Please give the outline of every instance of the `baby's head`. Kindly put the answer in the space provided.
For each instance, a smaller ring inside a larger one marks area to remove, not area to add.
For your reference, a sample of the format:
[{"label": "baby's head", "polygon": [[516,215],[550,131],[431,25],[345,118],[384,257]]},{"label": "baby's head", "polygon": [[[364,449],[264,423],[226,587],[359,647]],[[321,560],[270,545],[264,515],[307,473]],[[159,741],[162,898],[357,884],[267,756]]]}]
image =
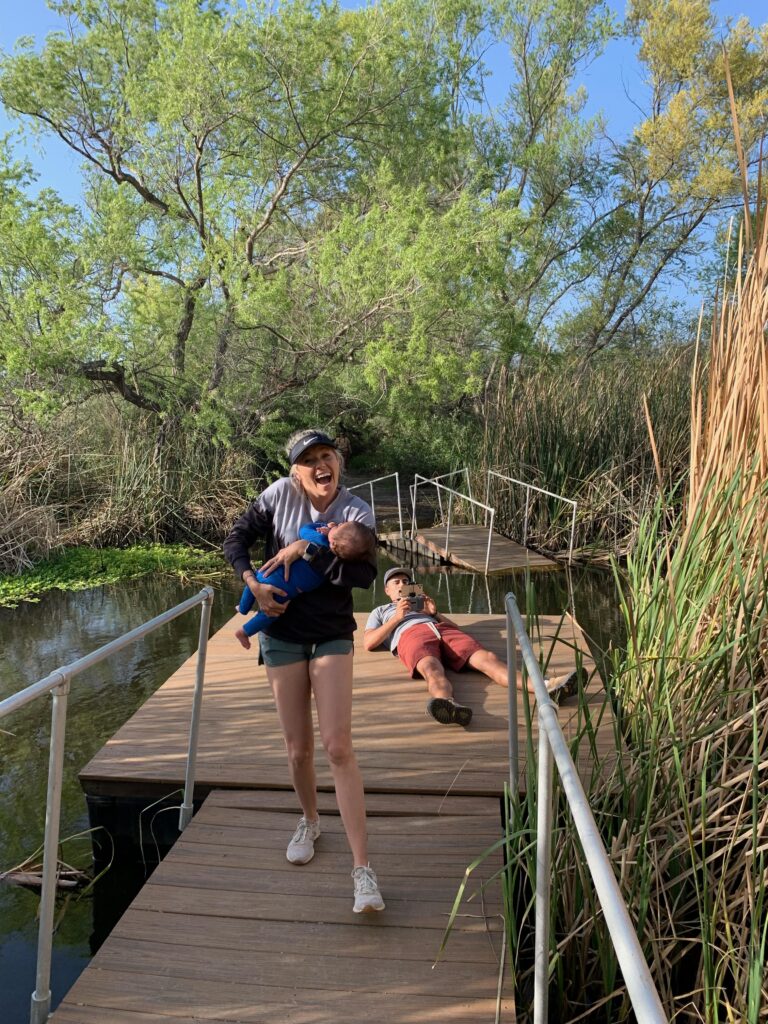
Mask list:
[{"label": "baby's head", "polygon": [[328,532],[328,539],[331,550],[342,560],[359,560],[375,557],[375,537],[372,529],[359,522],[351,521],[331,526]]}]

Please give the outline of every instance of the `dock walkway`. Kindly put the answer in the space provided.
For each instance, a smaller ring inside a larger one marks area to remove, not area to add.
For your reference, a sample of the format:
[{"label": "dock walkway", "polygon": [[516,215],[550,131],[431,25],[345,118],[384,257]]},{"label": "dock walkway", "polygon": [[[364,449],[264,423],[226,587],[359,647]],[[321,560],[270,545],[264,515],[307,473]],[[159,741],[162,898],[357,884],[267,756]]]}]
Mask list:
[{"label": "dock walkway", "polygon": [[[455,798],[440,810],[440,798],[369,796],[369,855],[379,874],[387,906],[383,914],[352,915],[349,851],[338,814],[330,813],[333,797],[326,796],[321,812],[323,829],[312,863],[298,869],[285,860],[285,843],[296,822],[295,797],[277,793],[265,808],[260,791],[214,791],[51,1018],[51,1024],[189,1024],[200,1020],[257,1024],[363,1024],[367,1022],[454,1022],[468,1024],[495,1021],[501,959],[503,917],[498,883],[481,892],[481,884],[502,867],[499,850],[472,875],[469,888],[475,899],[465,906],[436,964],[448,916],[467,864],[499,838],[498,803],[489,799]],[[511,980],[507,977],[502,987],[499,1021],[515,1021]]]},{"label": "dock walkway", "polygon": [[[399,660],[386,651],[366,652],[359,640],[355,649],[354,741],[367,792],[421,793],[500,796],[508,771],[507,691],[474,672],[451,674],[457,701],[471,705],[475,714],[468,730],[439,726],[425,715],[427,694],[424,682],[411,680]],[[255,649],[246,653],[232,636],[242,618],[236,615],[210,639],[197,759],[196,797],[220,787],[290,789],[282,735],[263,667],[258,667]],[[87,795],[162,795],[183,786],[195,662],[193,656],[172,675],[84,768],[79,776]],[[579,626],[567,616],[541,616],[534,641],[543,652],[549,674],[556,675],[573,668],[577,649],[591,677],[586,696],[592,719],[598,758],[610,757],[613,748],[613,717]],[[453,614],[452,619],[504,659],[506,651],[505,617],[501,615]],[[560,721],[568,740],[573,738],[582,724],[576,699],[560,707]],[[316,757],[318,787],[333,790],[330,771],[321,752]],[[525,720],[522,694],[518,693],[521,777],[525,767]],[[586,739],[581,757],[587,772],[594,769],[593,751]],[[359,638],[368,613],[357,613]]]},{"label": "dock walkway", "polygon": [[[446,528],[442,526],[418,530],[415,540],[445,561],[475,572],[485,573],[488,539],[488,528],[476,525],[452,525],[448,539],[449,547],[445,548]],[[520,569],[554,569],[558,564],[552,559],[498,534],[493,532],[487,574],[507,573]]]},{"label": "dock walkway", "polygon": [[[388,652],[366,653],[359,643],[355,655],[354,737],[367,793],[371,863],[378,872],[387,907],[383,914],[353,916],[349,855],[323,755],[316,755],[323,832],[313,862],[299,869],[285,861],[285,846],[300,811],[288,781],[283,743],[263,669],[233,638],[237,616],[210,639],[198,753],[196,797],[204,804],[51,1018],[54,1024],[191,1024],[200,1020],[260,1024],[355,1024],[383,1020],[397,1024],[514,1022],[514,1002],[509,978],[501,986],[496,1017],[503,922],[499,881],[480,889],[502,866],[498,850],[470,876],[471,903],[464,902],[443,958],[433,967],[465,867],[501,837],[500,798],[508,775],[507,691],[472,672],[453,676],[457,698],[475,708],[470,728],[440,727],[425,716],[426,691]],[[177,789],[183,780],[195,661],[191,657],[122,728],[80,773],[87,794],[154,798]],[[593,669],[583,637],[571,618],[541,617],[535,638],[552,675],[571,668],[578,648],[588,671]],[[577,760],[585,774],[611,761],[613,722],[600,680],[593,673],[585,697],[595,727]],[[456,621],[501,656],[506,651],[504,616],[456,615]],[[576,700],[558,710],[565,734],[573,739],[581,725]]]}]

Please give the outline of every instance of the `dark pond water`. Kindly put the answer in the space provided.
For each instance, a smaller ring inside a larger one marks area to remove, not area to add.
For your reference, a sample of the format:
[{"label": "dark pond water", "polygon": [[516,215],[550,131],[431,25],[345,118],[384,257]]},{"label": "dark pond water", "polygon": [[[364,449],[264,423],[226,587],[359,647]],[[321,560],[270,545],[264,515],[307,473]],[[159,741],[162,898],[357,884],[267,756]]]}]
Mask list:
[{"label": "dark pond water", "polygon": [[[50,593],[38,604],[0,610],[0,700],[195,594],[201,588],[158,576],[71,594]],[[199,611],[192,611],[76,679],[69,699],[61,835],[68,838],[88,828],[86,804],[77,779],[78,772],[132,713],[196,649]],[[41,844],[44,826],[50,714],[50,698],[43,698],[3,721],[0,736],[0,873],[20,863]],[[26,1024],[35,978],[37,894],[0,883],[0,1023]],[[543,614],[558,614],[572,606],[597,658],[612,643],[622,643],[614,584],[609,574],[577,569],[570,580],[563,570],[532,575],[536,609]],[[505,593],[514,591],[523,610],[526,605],[526,579],[518,574],[488,578],[425,566],[420,578],[444,612],[502,613]],[[87,964],[94,950],[93,900],[86,898],[64,903],[54,946],[52,989],[54,1007]],[[213,610],[213,631],[230,617],[239,590],[232,581],[219,586]],[[91,837],[86,836],[66,842],[61,855],[67,863],[83,867],[89,864]],[[355,591],[356,610],[368,610],[385,600],[380,577],[391,562],[382,558],[379,577],[372,592]],[[114,899],[124,890],[116,884]]]}]

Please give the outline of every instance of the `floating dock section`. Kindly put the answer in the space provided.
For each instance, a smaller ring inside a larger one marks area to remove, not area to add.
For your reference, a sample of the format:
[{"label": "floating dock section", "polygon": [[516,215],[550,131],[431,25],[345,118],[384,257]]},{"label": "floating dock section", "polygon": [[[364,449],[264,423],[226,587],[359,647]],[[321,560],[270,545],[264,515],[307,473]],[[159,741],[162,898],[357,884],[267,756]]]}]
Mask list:
[{"label": "floating dock section", "polygon": [[[382,914],[353,915],[350,858],[323,752],[316,752],[322,829],[314,860],[301,868],[287,863],[284,852],[300,811],[289,781],[283,741],[263,667],[234,640],[239,615],[210,639],[199,742],[196,797],[203,805],[51,1018],[53,1024],[183,1024],[202,1021],[259,1024],[359,1024],[367,1020],[406,1024],[514,1022],[514,998],[502,956],[502,898],[498,879],[488,882],[503,866],[496,850],[470,876],[468,892],[442,954],[440,948],[465,868],[502,836],[500,800],[508,776],[507,691],[474,672],[452,675],[457,699],[475,709],[470,728],[440,727],[425,715],[426,691],[389,652],[366,653],[359,641],[355,653],[354,739],[366,788],[371,859],[388,907]],[[191,657],[132,717],[81,772],[85,793],[98,800],[151,801],[177,790],[183,781],[195,662]],[[569,740],[582,733],[585,707],[592,721],[576,758],[585,775],[614,763],[613,719],[578,626],[568,617],[542,617],[533,637],[552,676],[572,668],[577,649],[590,676],[581,711],[575,699],[559,708],[560,721]],[[456,615],[456,622],[503,657],[506,646],[504,616]],[[525,754],[523,697],[518,693],[523,778]],[[357,615],[360,629],[368,615]]]}]

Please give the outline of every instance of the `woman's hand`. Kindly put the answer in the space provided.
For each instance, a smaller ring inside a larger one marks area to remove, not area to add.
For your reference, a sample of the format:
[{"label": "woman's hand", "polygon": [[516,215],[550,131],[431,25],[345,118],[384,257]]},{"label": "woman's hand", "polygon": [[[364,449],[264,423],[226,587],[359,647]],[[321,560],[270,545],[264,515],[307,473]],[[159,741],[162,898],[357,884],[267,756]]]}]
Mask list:
[{"label": "woman's hand", "polygon": [[268,575],[281,565],[284,566],[284,576],[287,582],[290,575],[290,565],[302,557],[306,551],[309,542],[300,539],[278,551],[271,559],[262,565],[261,572],[264,575]]},{"label": "woman's hand", "polygon": [[269,616],[277,616],[283,613],[290,602],[279,603],[275,600],[275,596],[287,597],[285,591],[269,584],[260,583],[254,574],[246,577],[245,582],[255,599],[258,608]]},{"label": "woman's hand", "polygon": [[280,603],[275,600],[275,596],[286,597],[286,591],[269,584],[264,584],[257,581],[255,583],[256,590],[249,582],[249,587],[254,591],[254,595],[257,603],[261,611],[270,616],[278,616],[283,614],[290,602],[287,601]]}]

